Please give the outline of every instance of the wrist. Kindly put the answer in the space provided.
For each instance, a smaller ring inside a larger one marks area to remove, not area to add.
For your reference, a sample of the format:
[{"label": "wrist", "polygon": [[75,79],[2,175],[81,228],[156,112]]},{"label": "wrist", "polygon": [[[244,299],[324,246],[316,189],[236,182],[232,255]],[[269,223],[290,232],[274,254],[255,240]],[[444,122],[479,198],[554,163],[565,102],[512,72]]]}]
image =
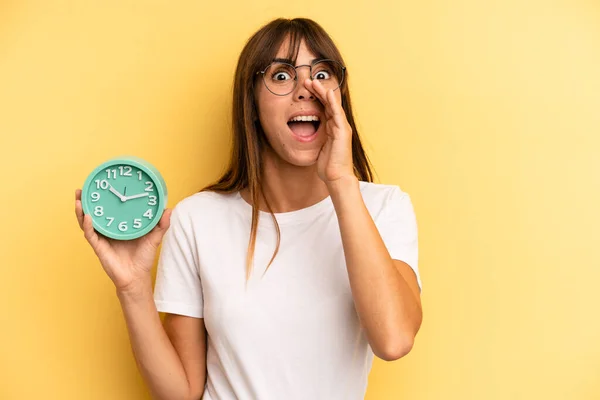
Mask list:
[{"label": "wrist", "polygon": [[359,179],[354,175],[348,175],[326,183],[330,194],[334,198],[343,195],[350,191],[354,191],[359,189]]},{"label": "wrist", "polygon": [[116,287],[116,292],[118,297],[120,301],[138,301],[145,298],[152,297],[153,293],[152,288],[152,282],[150,277],[135,280],[128,285],[121,287]]},{"label": "wrist", "polygon": [[342,214],[356,210],[362,201],[362,195],[360,191],[359,178],[352,176],[345,178],[341,178],[327,185],[328,187],[331,198],[338,217]]}]

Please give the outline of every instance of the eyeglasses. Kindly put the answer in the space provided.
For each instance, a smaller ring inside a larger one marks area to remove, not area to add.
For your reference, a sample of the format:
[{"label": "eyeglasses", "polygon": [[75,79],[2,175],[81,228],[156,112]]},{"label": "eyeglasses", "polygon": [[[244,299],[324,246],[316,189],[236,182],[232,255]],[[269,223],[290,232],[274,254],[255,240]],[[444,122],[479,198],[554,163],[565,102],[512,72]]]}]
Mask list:
[{"label": "eyeglasses", "polygon": [[340,63],[334,60],[326,59],[322,60],[317,60],[310,64],[294,66],[288,63],[280,61],[276,61],[270,64],[262,71],[259,71],[255,74],[262,74],[264,84],[271,93],[280,96],[284,96],[294,91],[297,85],[298,81],[297,69],[303,67],[310,67],[310,80],[319,80],[326,90],[337,90],[343,83],[346,68]]}]

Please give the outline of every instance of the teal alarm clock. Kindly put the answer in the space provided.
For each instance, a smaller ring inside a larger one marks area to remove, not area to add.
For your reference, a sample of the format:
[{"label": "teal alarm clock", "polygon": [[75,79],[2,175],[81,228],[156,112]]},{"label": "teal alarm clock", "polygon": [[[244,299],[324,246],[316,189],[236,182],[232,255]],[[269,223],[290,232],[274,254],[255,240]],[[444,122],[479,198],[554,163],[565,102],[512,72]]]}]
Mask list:
[{"label": "teal alarm clock", "polygon": [[121,156],[106,161],[96,167],[88,176],[82,189],[81,200],[84,213],[91,215],[94,229],[98,232],[107,237],[118,240],[131,240],[139,238],[150,232],[159,222],[167,204],[167,190],[165,182],[158,170],[150,163],[138,157],[130,156]]}]

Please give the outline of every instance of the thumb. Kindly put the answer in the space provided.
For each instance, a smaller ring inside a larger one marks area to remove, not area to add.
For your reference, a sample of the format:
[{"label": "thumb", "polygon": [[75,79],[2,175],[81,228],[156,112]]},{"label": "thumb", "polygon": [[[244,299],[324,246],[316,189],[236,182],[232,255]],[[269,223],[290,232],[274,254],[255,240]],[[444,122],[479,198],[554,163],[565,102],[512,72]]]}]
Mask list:
[{"label": "thumb", "polygon": [[164,235],[168,229],[170,225],[170,221],[172,210],[167,208],[164,212],[158,224],[154,228],[148,235],[148,239],[149,239],[153,246],[157,247],[161,242]]}]

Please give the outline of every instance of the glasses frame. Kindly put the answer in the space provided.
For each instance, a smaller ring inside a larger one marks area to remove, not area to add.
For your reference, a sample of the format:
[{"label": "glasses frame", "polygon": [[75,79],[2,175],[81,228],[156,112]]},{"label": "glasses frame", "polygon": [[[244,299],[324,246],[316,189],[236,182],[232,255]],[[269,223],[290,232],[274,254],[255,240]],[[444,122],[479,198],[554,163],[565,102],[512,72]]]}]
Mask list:
[{"label": "glasses frame", "polygon": [[[323,62],[331,62],[335,63],[339,65],[342,72],[340,81],[338,87],[334,91],[340,88],[344,82],[346,69],[347,69],[344,65],[337,61],[332,59],[319,59],[314,61],[310,64],[306,64],[295,66],[289,63],[281,61],[275,61],[266,66],[263,71],[257,71],[255,75],[261,74],[263,82],[268,91],[277,96],[286,96],[293,92],[296,88],[298,83],[298,76],[297,69],[301,67],[309,67],[310,71],[310,79],[314,81],[313,77],[312,70],[314,66]],[[294,81],[294,85],[292,89],[288,92],[284,94],[274,93],[268,86],[265,79],[265,72],[274,64],[281,64],[289,66],[295,71]]]}]

